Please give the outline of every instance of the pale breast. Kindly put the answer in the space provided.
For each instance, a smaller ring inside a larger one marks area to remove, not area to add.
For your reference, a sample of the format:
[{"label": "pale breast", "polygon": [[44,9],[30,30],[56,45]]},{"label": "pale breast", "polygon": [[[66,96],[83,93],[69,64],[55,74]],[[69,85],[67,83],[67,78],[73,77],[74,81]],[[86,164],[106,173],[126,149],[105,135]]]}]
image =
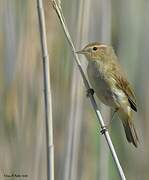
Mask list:
[{"label": "pale breast", "polygon": [[87,69],[87,72],[90,83],[94,90],[98,98],[105,104],[109,106],[115,107],[115,103],[113,98],[113,94],[109,85],[108,81],[106,79],[104,71],[105,71],[104,66],[103,64],[97,64],[97,62],[89,62]]}]

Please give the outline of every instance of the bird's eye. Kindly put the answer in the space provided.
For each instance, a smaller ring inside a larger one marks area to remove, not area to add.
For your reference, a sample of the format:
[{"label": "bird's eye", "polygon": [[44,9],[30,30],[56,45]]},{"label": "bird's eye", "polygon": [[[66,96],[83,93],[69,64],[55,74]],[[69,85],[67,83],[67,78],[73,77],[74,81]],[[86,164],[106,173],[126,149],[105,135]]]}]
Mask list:
[{"label": "bird's eye", "polygon": [[96,51],[97,49],[97,47],[93,47],[93,51]]}]

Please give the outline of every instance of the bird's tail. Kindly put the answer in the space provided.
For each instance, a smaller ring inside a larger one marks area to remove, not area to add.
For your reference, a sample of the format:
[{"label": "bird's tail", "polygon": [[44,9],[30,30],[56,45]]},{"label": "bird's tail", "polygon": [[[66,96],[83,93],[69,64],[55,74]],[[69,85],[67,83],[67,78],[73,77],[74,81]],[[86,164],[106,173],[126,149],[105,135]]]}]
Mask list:
[{"label": "bird's tail", "polygon": [[131,121],[130,123],[128,119],[126,123],[125,121],[123,124],[126,136],[127,139],[129,143],[133,143],[133,144],[136,148],[138,146],[138,142],[139,142],[138,136],[133,123]]},{"label": "bird's tail", "polygon": [[136,147],[138,147],[138,143],[139,141],[138,136],[136,130],[132,121],[132,117],[130,112],[129,116],[127,113],[127,115],[121,112],[118,112],[118,114],[122,121],[126,136],[127,139],[129,143],[131,143]]}]

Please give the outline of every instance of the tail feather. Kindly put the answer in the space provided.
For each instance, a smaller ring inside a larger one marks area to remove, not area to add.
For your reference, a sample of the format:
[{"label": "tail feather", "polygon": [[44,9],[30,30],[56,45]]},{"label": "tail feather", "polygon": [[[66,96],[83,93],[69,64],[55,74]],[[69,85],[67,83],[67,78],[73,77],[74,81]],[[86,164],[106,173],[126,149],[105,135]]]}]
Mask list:
[{"label": "tail feather", "polygon": [[124,128],[126,136],[127,139],[129,143],[131,143],[136,147],[138,147],[138,143],[139,141],[138,136],[136,130],[132,121],[132,112],[130,108],[130,111],[126,111],[126,112],[122,109],[121,108],[118,112],[118,115],[122,121]]},{"label": "tail feather", "polygon": [[138,136],[133,123],[131,121],[131,124],[128,120],[127,122],[123,123],[124,128],[127,140],[129,141],[127,142],[134,143],[132,144],[136,147],[138,147],[138,143],[139,141]]}]

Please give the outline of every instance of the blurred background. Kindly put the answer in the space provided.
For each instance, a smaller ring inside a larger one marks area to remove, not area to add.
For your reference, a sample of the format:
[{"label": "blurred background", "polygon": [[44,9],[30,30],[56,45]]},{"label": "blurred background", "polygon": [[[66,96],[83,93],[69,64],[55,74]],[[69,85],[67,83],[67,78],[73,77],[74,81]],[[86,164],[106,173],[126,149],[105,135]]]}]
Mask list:
[{"label": "blurred background", "polygon": [[[36,4],[36,0],[0,0],[0,108],[0,180],[5,180],[4,174],[27,174],[28,177],[22,179],[37,180],[46,179],[46,166],[45,131],[43,88],[42,63],[37,12]],[[123,67],[128,76],[129,81],[132,83],[136,93],[138,108],[138,112],[134,114],[135,124],[139,135],[140,143],[137,149],[127,142],[125,136],[122,126],[116,115],[110,127],[110,134],[123,169],[128,180],[149,180],[149,119],[149,71],[149,38],[148,34],[149,30],[149,23],[148,19],[149,7],[149,1],[145,0],[82,0],[62,0],[61,4],[67,24],[77,51],[88,43],[94,41],[106,42],[113,45]],[[48,46],[50,59],[50,69],[52,94],[55,156],[55,180],[119,180],[115,166],[104,139],[100,134],[100,128],[90,102],[86,97],[86,92],[83,82],[73,58],[70,48],[67,42],[58,19],[48,0],[44,0],[44,5],[46,20]],[[110,110],[98,102],[99,105],[106,123],[110,118]],[[81,55],[80,58],[84,71],[86,68],[86,60]],[[14,180],[17,178],[8,178]]]}]

